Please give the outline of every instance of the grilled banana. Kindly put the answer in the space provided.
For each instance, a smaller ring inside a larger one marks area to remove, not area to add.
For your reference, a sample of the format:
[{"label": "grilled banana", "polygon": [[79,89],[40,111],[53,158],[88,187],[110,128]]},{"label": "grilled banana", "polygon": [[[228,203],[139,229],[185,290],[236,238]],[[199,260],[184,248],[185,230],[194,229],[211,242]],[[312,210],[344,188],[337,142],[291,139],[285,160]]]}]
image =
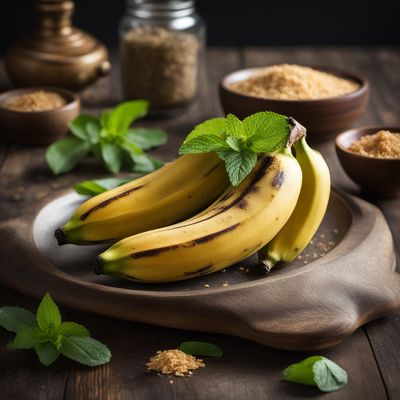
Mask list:
[{"label": "grilled banana", "polygon": [[301,167],[303,175],[303,181],[298,203],[291,217],[279,233],[263,248],[258,253],[260,261],[268,271],[278,262],[290,262],[300,254],[308,244],[318,229],[325,214],[330,195],[330,175],[328,167],[321,154],[310,148],[306,142],[305,138],[303,138],[294,145],[296,153],[296,157]]},{"label": "grilled banana", "polygon": [[190,154],[182,156],[154,172],[143,177],[89,199],[78,208],[67,223],[56,231],[56,237],[60,245],[65,243],[90,244],[105,241],[115,241],[131,235],[171,224],[189,217],[210,204],[224,191],[229,182],[223,161],[214,153]]},{"label": "grilled banana", "polygon": [[98,257],[99,264],[95,272],[108,274],[142,282],[164,282],[182,280],[209,273],[222,269],[254,254],[275,236],[287,221],[294,209],[300,192],[302,176],[300,166],[287,148],[271,157],[265,156],[261,157],[252,173],[236,188],[232,187],[223,194],[220,199],[204,212],[191,219],[174,225],[138,234],[122,240],[112,246]]}]

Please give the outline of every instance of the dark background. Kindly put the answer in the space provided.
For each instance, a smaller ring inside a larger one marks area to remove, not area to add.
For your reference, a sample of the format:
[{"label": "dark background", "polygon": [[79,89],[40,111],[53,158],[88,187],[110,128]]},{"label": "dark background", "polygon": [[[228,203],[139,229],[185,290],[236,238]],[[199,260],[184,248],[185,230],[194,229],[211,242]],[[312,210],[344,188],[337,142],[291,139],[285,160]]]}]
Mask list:
[{"label": "dark background", "polygon": [[[400,0],[384,0],[374,1],[362,0],[310,1],[288,0],[197,0],[197,8],[206,21],[208,28],[208,44],[213,45],[381,45],[400,45]],[[118,39],[118,23],[124,12],[126,0],[75,0],[76,8],[74,21],[76,25],[92,33],[110,47],[116,46]],[[0,55],[20,36],[33,28],[35,19],[34,17],[33,0],[8,0],[2,2],[0,13]]]}]

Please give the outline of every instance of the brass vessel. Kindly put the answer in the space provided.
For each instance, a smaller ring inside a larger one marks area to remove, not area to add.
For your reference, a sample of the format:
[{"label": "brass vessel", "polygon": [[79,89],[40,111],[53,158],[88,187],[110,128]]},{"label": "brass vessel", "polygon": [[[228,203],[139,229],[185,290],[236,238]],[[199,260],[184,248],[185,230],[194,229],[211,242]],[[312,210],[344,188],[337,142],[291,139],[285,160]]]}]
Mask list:
[{"label": "brass vessel", "polygon": [[11,80],[15,86],[55,86],[75,90],[79,90],[90,84],[98,78],[109,73],[111,67],[108,57],[107,49],[100,42],[90,35],[72,26],[72,18],[74,7],[74,2],[69,0],[36,0],[36,7],[39,19],[37,27],[33,33],[23,38],[7,52],[5,59],[7,71]]}]

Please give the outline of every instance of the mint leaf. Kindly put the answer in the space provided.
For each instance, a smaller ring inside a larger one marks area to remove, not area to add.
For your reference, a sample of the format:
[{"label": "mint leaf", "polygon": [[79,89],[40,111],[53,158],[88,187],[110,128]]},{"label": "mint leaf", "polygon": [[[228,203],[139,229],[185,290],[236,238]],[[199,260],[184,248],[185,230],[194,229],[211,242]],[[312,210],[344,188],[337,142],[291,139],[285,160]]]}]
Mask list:
[{"label": "mint leaf", "polygon": [[88,180],[77,183],[73,187],[76,192],[83,195],[90,196],[94,196],[104,192],[108,190],[122,185],[136,179],[136,177],[124,177],[122,178],[108,178],[96,180]]},{"label": "mint leaf", "polygon": [[21,330],[27,327],[32,327],[36,326],[36,318],[34,314],[30,311],[20,307],[6,307],[0,307],[0,326],[7,330],[11,332],[17,333]]},{"label": "mint leaf", "polygon": [[332,361],[322,356],[314,356],[306,359],[299,363],[293,364],[286,368],[283,372],[284,379],[288,381],[306,385],[317,386],[322,392],[328,392],[338,390],[347,384],[348,379],[346,371]]},{"label": "mint leaf", "polygon": [[217,152],[220,158],[225,161],[225,165],[230,181],[233,186],[239,185],[244,179],[248,175],[249,175],[256,164],[257,160],[257,154],[251,151],[247,150],[240,152],[235,151],[232,149]]},{"label": "mint leaf", "polygon": [[117,173],[120,171],[122,164],[122,150],[117,144],[106,142],[101,142],[101,156],[104,163],[106,167],[109,171],[113,173]]},{"label": "mint leaf", "polygon": [[185,141],[180,148],[179,151],[180,154],[193,153],[204,153],[214,151],[221,150],[225,148],[229,148],[225,140],[220,137],[216,135],[201,135],[203,136],[198,136],[188,141]]},{"label": "mint leaf", "polygon": [[56,332],[57,335],[68,336],[73,336],[86,337],[90,336],[90,333],[87,328],[82,325],[79,324],[74,322],[62,322],[60,326],[58,328]]},{"label": "mint leaf", "polygon": [[105,117],[101,119],[104,128],[112,135],[122,136],[126,133],[129,127],[133,122],[135,120],[145,115],[147,112],[149,104],[148,101],[142,100],[135,100],[131,101],[128,101],[120,104],[107,113]]},{"label": "mint leaf", "polygon": [[44,332],[38,327],[25,327],[18,332],[13,340],[9,343],[7,347],[13,349],[29,349],[33,348],[40,343],[48,342],[48,337],[45,332]]},{"label": "mint leaf", "polygon": [[88,153],[90,150],[90,146],[87,142],[83,141],[79,138],[73,136],[69,136],[50,145],[46,152],[45,158],[49,167],[55,175],[71,171]]},{"label": "mint leaf", "polygon": [[219,118],[214,118],[207,120],[202,123],[197,125],[189,134],[186,138],[184,142],[185,143],[190,140],[196,137],[204,135],[216,135],[223,138],[227,128],[226,118],[217,117]]},{"label": "mint leaf", "polygon": [[80,337],[71,336],[63,338],[59,347],[59,352],[65,356],[84,365],[93,366],[101,365],[109,362],[111,358],[111,354],[108,348],[100,342],[90,337]]},{"label": "mint leaf", "polygon": [[228,138],[227,136],[226,142],[229,146],[232,149],[238,152],[240,152],[244,149],[246,149],[245,143],[242,141],[244,140],[238,137],[230,136]]},{"label": "mint leaf", "polygon": [[182,343],[179,347],[179,349],[187,354],[194,355],[202,356],[215,357],[220,358],[223,354],[223,350],[218,346],[211,343],[203,342],[188,341]]},{"label": "mint leaf", "polygon": [[48,366],[52,364],[60,355],[60,354],[56,348],[52,343],[48,342],[44,343],[40,343],[35,346],[34,349],[39,359],[39,360],[43,365]]},{"label": "mint leaf", "polygon": [[277,151],[284,147],[288,139],[290,131],[290,126],[286,117],[277,113],[269,112],[259,112],[247,117],[243,121],[243,126],[249,137],[249,146],[254,152],[261,153]]},{"label": "mint leaf", "polygon": [[57,330],[61,323],[61,315],[58,307],[52,299],[49,293],[46,293],[38,307],[36,317],[37,323],[40,329],[44,332],[51,336]]},{"label": "mint leaf", "polygon": [[92,145],[98,143],[101,128],[99,118],[91,115],[86,115],[82,114],[74,119],[69,123],[69,128],[72,133],[77,137],[92,144]]},{"label": "mint leaf", "polygon": [[232,114],[228,114],[226,119],[227,123],[227,132],[229,136],[240,137],[245,138],[247,135],[244,130],[244,127],[241,120],[236,117],[236,116]]},{"label": "mint leaf", "polygon": [[131,158],[134,163],[133,168],[132,166],[132,171],[136,173],[146,173],[151,172],[159,168],[163,165],[165,165],[161,161],[149,156],[145,154],[138,155],[132,154],[131,153]]},{"label": "mint leaf", "polygon": [[129,129],[125,136],[125,140],[131,143],[133,143],[138,147],[143,150],[147,150],[157,146],[163,145],[163,144],[167,143],[167,133],[160,129],[138,128],[133,129]]}]

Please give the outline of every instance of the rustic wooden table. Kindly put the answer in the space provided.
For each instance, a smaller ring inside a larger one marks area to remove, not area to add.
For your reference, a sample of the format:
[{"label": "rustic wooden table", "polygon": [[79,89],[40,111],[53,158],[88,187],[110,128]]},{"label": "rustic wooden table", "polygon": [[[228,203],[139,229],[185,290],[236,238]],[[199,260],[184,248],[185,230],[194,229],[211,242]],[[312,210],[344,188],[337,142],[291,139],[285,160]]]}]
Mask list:
[{"label": "rustic wooden table", "polygon": [[[110,364],[94,369],[87,368],[62,358],[49,368],[41,367],[32,351],[13,351],[5,348],[11,335],[0,329],[0,398],[5,399],[61,399],[84,400],[97,399],[282,399],[311,398],[364,400],[395,399],[400,398],[400,314],[369,323],[335,348],[318,352],[342,365],[349,373],[349,385],[340,391],[324,395],[314,388],[283,382],[281,373],[285,366],[303,359],[311,354],[275,350],[233,337],[162,328],[97,316],[61,307],[66,319],[80,322],[87,326],[96,338],[108,344],[113,354]],[[199,98],[184,115],[173,119],[150,121],[151,126],[157,125],[169,131],[169,144],[156,150],[154,154],[168,160],[176,156],[178,146],[185,134],[198,122],[221,113],[217,92],[217,82],[225,73],[247,66],[255,66],[282,62],[343,67],[362,72],[371,82],[371,99],[367,113],[359,124],[400,124],[400,49],[396,48],[301,48],[219,48],[209,50],[207,56],[207,73],[202,78]],[[106,174],[90,160],[71,173],[60,177],[53,177],[44,163],[44,148],[36,148],[0,143],[0,220],[16,216],[36,200],[57,189],[69,187],[76,181]],[[160,349],[173,348],[186,340],[203,340],[221,345],[225,353],[223,359],[208,359],[206,368],[196,371],[191,379],[163,377],[146,373],[144,365],[150,356]],[[120,98],[118,67],[115,63],[111,77],[98,83],[83,93],[84,111],[95,113],[118,102]],[[359,195],[357,188],[345,175],[336,158],[333,142],[317,145],[328,161],[332,174],[334,186]],[[379,206],[389,221],[398,250],[400,248],[400,199],[378,200],[368,199]],[[34,309],[38,302],[0,285],[0,305],[18,305]],[[0,91],[10,88],[3,69],[0,65]]]}]

